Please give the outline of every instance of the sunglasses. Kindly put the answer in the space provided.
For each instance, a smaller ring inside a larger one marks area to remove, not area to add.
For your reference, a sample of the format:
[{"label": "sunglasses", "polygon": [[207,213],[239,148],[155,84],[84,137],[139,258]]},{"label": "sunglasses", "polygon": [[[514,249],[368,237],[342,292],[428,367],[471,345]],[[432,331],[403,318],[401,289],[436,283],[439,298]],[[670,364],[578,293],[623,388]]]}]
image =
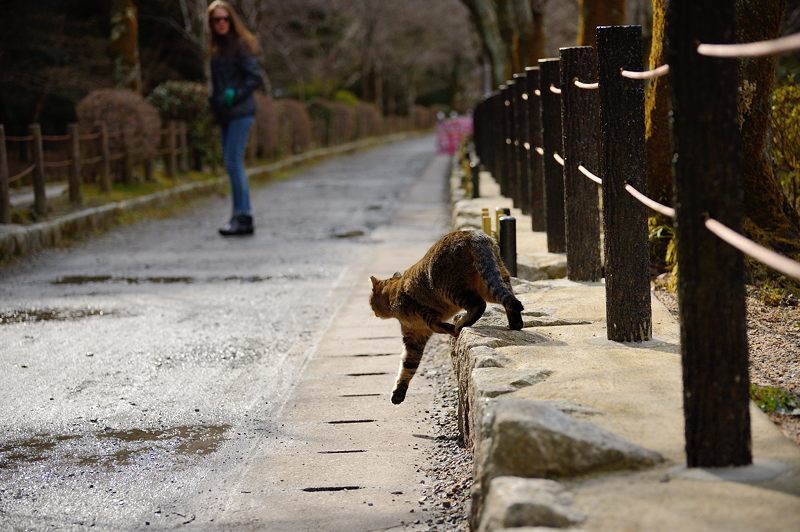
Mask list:
[{"label": "sunglasses", "polygon": [[212,17],[211,20],[214,23],[218,23],[223,21],[226,22],[230,22],[230,17],[228,16],[224,16],[220,17]]}]

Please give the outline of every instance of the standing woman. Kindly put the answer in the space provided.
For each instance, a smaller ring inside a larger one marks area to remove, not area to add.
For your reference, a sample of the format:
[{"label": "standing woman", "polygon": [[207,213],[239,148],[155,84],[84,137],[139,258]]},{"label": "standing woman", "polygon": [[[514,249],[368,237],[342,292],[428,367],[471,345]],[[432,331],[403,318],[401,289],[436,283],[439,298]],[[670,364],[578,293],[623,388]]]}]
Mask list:
[{"label": "standing woman", "polygon": [[253,234],[254,230],[250,200],[248,179],[245,173],[244,158],[249,132],[255,120],[255,104],[253,93],[256,89],[263,86],[263,73],[255,56],[258,48],[256,38],[244,25],[229,3],[223,0],[215,0],[208,6],[208,21],[210,28],[210,41],[212,92],[209,100],[213,114],[221,129],[224,164],[230,178],[233,206],[232,217],[226,225],[218,230],[224,236]]}]

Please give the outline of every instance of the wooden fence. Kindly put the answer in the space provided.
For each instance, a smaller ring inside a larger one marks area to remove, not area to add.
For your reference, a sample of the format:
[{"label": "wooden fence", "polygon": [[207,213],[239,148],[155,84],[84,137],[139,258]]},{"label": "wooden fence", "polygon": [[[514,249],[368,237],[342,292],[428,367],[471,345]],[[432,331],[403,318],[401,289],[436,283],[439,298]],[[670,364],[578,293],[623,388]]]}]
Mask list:
[{"label": "wooden fence", "polygon": [[[678,283],[687,462],[690,467],[745,465],[752,463],[749,409],[748,355],[744,295],[744,251],[783,273],[800,278],[800,264],[744,240],[741,234],[742,204],[741,155],[737,117],[737,62],[726,57],[779,53],[800,48],[800,35],[778,40],[772,47],[758,42],[753,50],[730,44],[713,47],[696,43],[731,43],[734,17],[733,6],[722,8],[712,1],[670,4],[669,65],[643,72],[640,26],[597,27],[597,50],[587,47],[561,48],[559,58],[548,58],[518,74],[474,108],[476,154],[485,169],[495,175],[503,194],[513,199],[515,207],[530,211],[534,230],[546,230],[549,252],[567,252],[567,276],[574,281],[597,281],[600,277],[600,219],[604,232],[607,338],[622,342],[641,342],[651,339],[651,322],[647,214],[641,203],[676,220],[679,274]],[[675,156],[675,210],[646,198],[643,80],[670,73],[671,79]],[[597,185],[602,191],[602,214],[598,200]]]},{"label": "wooden fence", "polygon": [[[134,169],[135,164],[142,164],[145,178],[151,179],[154,159],[144,158],[128,149],[127,137],[130,133],[123,129],[110,131],[105,123],[99,123],[90,131],[82,131],[77,124],[70,124],[65,135],[43,135],[39,124],[31,124],[26,136],[6,136],[4,126],[0,123],[0,223],[11,223],[11,210],[10,187],[31,186],[33,191],[34,199],[33,209],[36,214],[42,215],[47,212],[46,183],[66,181],[70,203],[79,206],[82,202],[81,184],[89,180],[95,181],[103,193],[111,192],[112,182],[131,183],[136,180]],[[160,133],[159,147],[155,155],[162,158],[167,175],[172,176],[188,171],[189,163],[188,131],[185,123],[172,121]],[[14,149],[16,166],[13,176],[9,171],[9,152]],[[122,146],[122,151],[111,152],[111,143]]]}]

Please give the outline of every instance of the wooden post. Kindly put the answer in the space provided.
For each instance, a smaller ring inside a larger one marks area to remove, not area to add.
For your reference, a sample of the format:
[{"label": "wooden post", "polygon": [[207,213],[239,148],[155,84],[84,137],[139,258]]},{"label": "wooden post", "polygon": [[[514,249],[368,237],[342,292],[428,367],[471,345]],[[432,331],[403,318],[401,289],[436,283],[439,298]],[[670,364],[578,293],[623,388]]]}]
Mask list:
[{"label": "wooden post", "polygon": [[667,55],[672,93],[674,148],[678,156],[673,156],[678,264],[678,286],[683,372],[686,450],[688,467],[717,467],[749,465],[752,461],[749,404],[748,352],[746,328],[743,257],[738,251],[719,240],[703,226],[708,215],[740,233],[743,209],[742,152],[737,116],[738,60],[707,58],[696,54],[697,43],[735,43],[735,6],[731,3],[697,0],[692,2],[670,2],[667,12]]},{"label": "wooden post", "polygon": [[190,150],[188,136],[188,126],[186,122],[180,122],[181,153],[180,166],[180,171],[184,173],[188,172],[190,167],[189,160]]},{"label": "wooden post", "polygon": [[562,153],[561,96],[553,93],[550,89],[551,84],[557,88],[560,84],[559,59],[550,58],[539,60],[543,132],[545,203],[548,251],[552,253],[562,253],[566,251],[563,168],[554,160],[553,153]]},{"label": "wooden post", "polygon": [[133,157],[130,149],[129,136],[129,131],[124,128],[121,132],[123,152],[122,167],[123,165],[122,179],[123,183],[129,185],[133,183],[133,162],[132,164]]},{"label": "wooden post", "polygon": [[493,101],[492,111],[493,141],[493,154],[492,158],[493,160],[492,173],[498,184],[502,184],[502,179],[504,159],[504,148],[505,144],[504,137],[504,126],[503,117],[504,101],[503,86],[500,86]]},{"label": "wooden post", "polygon": [[69,167],[68,182],[68,194],[70,203],[74,205],[82,205],[81,180],[80,141],[80,130],[77,123],[72,123],[68,125],[68,133],[70,137],[69,153],[71,162]]},{"label": "wooden post", "polygon": [[177,160],[176,137],[175,121],[169,121],[167,129],[167,174],[171,177],[175,177],[177,173]]},{"label": "wooden post", "polygon": [[535,151],[535,147],[542,147],[541,97],[536,95],[536,91],[540,89],[540,67],[526,67],[526,79],[528,98],[528,112],[530,153],[529,158],[529,207],[533,231],[546,231],[545,200],[543,170],[543,158]]},{"label": "wooden post", "polygon": [[33,138],[32,142],[34,169],[32,176],[32,180],[34,196],[34,209],[35,213],[42,215],[46,214],[47,210],[44,164],[44,156],[42,140],[41,127],[39,124],[33,124],[29,126],[30,134]]},{"label": "wooden post", "polygon": [[592,47],[571,47],[560,49],[561,67],[562,126],[564,151],[563,156],[568,163],[564,166],[567,264],[567,278],[577,281],[599,281],[602,276],[599,205],[599,193],[597,185],[582,175],[578,169],[579,164],[594,172],[598,171],[597,139],[598,91],[582,89],[574,85],[575,80],[590,83],[595,81],[596,63]]},{"label": "wooden post", "polygon": [[652,333],[650,295],[647,210],[629,195],[624,187],[627,183],[646,194],[646,174],[644,132],[644,90],[642,81],[628,79],[620,75],[621,69],[642,71],[641,26],[607,26],[597,28],[597,47],[599,66],[600,116],[601,144],[599,172],[602,179],[604,224],[607,338],[614,341],[637,342],[649,340]]},{"label": "wooden post", "polygon": [[247,152],[247,160],[250,165],[254,164],[256,160],[257,156],[257,125],[254,120],[248,139]]},{"label": "wooden post", "polygon": [[505,146],[504,144],[503,157],[504,161],[503,166],[503,172],[500,182],[501,194],[507,197],[509,196],[514,173],[513,142],[513,112],[512,108],[513,90],[513,81],[507,81],[503,90],[504,98],[503,118],[504,138]]},{"label": "wooden post", "polygon": [[0,124],[0,223],[7,224],[11,223],[11,209],[9,183],[9,176],[7,152],[4,125]]},{"label": "wooden post", "polygon": [[102,161],[101,166],[100,182],[99,184],[101,192],[106,193],[111,193],[112,183],[110,164],[110,156],[108,132],[107,126],[105,122],[99,122],[99,129]]},{"label": "wooden post", "polygon": [[529,214],[529,207],[525,193],[528,189],[529,175],[528,177],[529,155],[525,146],[529,145],[528,138],[528,119],[526,81],[525,73],[518,73],[513,75],[515,83],[515,113],[516,139],[515,143],[517,166],[517,180],[513,195],[514,206],[518,208],[525,214]]}]

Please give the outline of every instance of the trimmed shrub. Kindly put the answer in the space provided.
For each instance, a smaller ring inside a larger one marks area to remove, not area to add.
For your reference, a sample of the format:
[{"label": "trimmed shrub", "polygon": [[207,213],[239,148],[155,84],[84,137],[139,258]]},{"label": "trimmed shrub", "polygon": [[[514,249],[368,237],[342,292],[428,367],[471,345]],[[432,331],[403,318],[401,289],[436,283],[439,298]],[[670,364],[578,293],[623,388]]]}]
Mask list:
[{"label": "trimmed shrub", "polygon": [[201,170],[205,162],[221,162],[221,145],[219,135],[219,130],[215,122],[209,106],[207,88],[204,84],[182,81],[168,81],[158,85],[148,97],[148,101],[158,110],[163,120],[177,120],[185,122],[188,128],[188,141],[192,155],[192,165],[195,170]]},{"label": "trimmed shrub", "polygon": [[[101,89],[90,93],[78,103],[76,111],[80,127],[85,131],[91,131],[98,122],[104,122],[110,134],[109,144],[110,150],[114,153],[122,152],[126,145],[135,162],[142,162],[156,157],[160,142],[161,119],[157,110],[141,96],[129,90]],[[119,131],[126,131],[127,135],[115,135]]]},{"label": "trimmed shrub", "polygon": [[290,153],[298,153],[308,149],[310,147],[312,139],[312,126],[311,119],[305,105],[299,101],[287,99],[279,101],[279,121],[280,141],[281,145],[286,147]]},{"label": "trimmed shrub", "polygon": [[256,105],[256,127],[255,140],[257,144],[257,156],[262,158],[278,156],[281,152],[280,141],[280,119],[279,115],[280,111],[278,104],[272,97],[264,95],[260,93],[255,93]]},{"label": "trimmed shrub", "polygon": [[383,118],[381,113],[375,105],[361,102],[355,106],[356,124],[356,134],[357,138],[363,138],[378,135],[383,132]]}]

